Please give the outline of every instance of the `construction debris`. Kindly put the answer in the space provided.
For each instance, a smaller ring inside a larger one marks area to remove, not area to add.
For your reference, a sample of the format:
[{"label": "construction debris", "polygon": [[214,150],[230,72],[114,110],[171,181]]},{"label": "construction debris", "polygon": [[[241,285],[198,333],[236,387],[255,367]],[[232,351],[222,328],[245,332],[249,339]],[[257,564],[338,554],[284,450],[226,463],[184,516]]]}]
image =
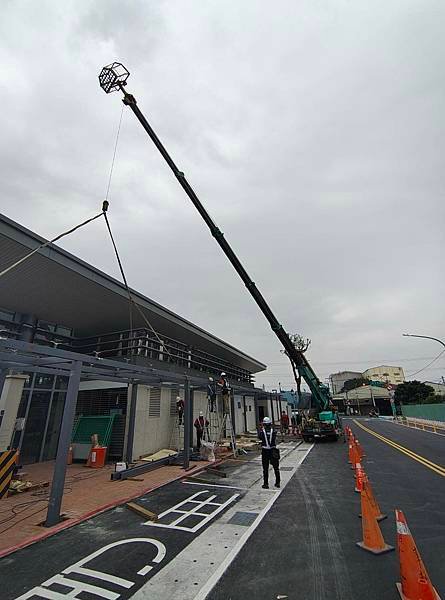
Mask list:
[{"label": "construction debris", "polygon": [[126,507],[141,516],[148,520],[155,522],[157,521],[158,517],[156,514],[149,510],[134,502],[128,502],[127,504],[126,502]]},{"label": "construction debris", "polygon": [[162,449],[157,452],[143,457],[141,457],[141,460],[145,462],[152,462],[172,456],[176,455],[177,453],[176,451],[169,449]]}]

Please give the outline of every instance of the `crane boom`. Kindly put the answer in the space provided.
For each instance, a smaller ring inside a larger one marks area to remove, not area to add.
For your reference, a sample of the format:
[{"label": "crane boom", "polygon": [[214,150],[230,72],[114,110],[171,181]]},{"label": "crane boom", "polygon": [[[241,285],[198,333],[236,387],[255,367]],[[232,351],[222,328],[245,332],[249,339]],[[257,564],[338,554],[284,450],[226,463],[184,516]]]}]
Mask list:
[{"label": "crane boom", "polygon": [[330,402],[329,391],[320,381],[302,352],[295,347],[288,334],[278,320],[254,282],[250,277],[233,250],[225,238],[223,233],[213,221],[184,175],[177,166],[139,108],[135,97],[126,91],[125,87],[129,72],[121,63],[113,63],[103,68],[99,76],[99,81],[102,88],[107,93],[120,90],[123,94],[123,103],[131,109],[140,123],[163,157],[181,186],[205,222],[213,236],[242,280],[247,289],[266,318],[275,334],[281,343],[285,353],[289,359],[295,375],[296,369],[306,382],[313,396],[317,411],[323,411],[329,408]]}]

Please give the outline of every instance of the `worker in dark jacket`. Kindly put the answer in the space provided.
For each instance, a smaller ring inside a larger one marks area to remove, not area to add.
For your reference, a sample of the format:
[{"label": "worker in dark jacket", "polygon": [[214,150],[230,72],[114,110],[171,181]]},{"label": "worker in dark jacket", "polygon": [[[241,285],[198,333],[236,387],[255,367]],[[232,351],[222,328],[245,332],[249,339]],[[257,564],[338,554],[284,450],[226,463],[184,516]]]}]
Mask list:
[{"label": "worker in dark jacket", "polygon": [[201,441],[204,435],[205,430],[209,427],[209,421],[205,418],[202,411],[200,411],[199,415],[194,422],[194,426],[196,430],[197,442],[197,449],[199,450],[201,447]]},{"label": "worker in dark jacket", "polygon": [[268,489],[269,487],[268,483],[269,465],[271,464],[274,470],[275,476],[275,487],[280,488],[279,451],[276,446],[276,432],[272,427],[271,419],[268,417],[264,417],[263,422],[263,426],[259,433],[259,438],[261,442],[262,450],[263,482],[263,489]]}]

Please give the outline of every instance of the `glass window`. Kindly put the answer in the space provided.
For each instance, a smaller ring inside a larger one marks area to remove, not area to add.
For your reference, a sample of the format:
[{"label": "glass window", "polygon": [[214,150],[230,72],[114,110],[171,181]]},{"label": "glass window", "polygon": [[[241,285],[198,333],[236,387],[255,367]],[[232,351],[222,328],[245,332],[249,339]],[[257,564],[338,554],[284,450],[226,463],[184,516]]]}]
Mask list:
[{"label": "glass window", "polygon": [[57,333],[61,335],[69,337],[72,336],[73,329],[63,326],[59,325],[57,325],[56,330]]},{"label": "glass window", "polygon": [[62,417],[66,393],[64,392],[55,392],[53,396],[50,416],[49,418],[47,431],[43,453],[42,460],[53,460],[56,456]]},{"label": "glass window", "polygon": [[39,320],[38,323],[38,328],[39,328],[45,331],[55,332],[56,328],[56,325],[54,324]]},{"label": "glass window", "polygon": [[67,389],[69,377],[61,376],[57,376],[56,378],[56,382],[55,389],[59,390],[63,390]]},{"label": "glass window", "polygon": [[43,389],[52,389],[54,380],[54,376],[52,375],[37,373],[36,376],[34,385],[36,388]]},{"label": "glass window", "polygon": [[39,461],[41,448],[51,393],[48,391],[38,391],[33,393],[31,400],[30,407],[24,430],[21,450],[20,455],[23,464],[27,464]]},{"label": "glass window", "polygon": [[25,389],[22,393],[21,399],[19,405],[17,413],[17,418],[21,418],[25,417],[29,398],[30,391]]},{"label": "glass window", "polygon": [[11,322],[15,319],[14,318],[15,313],[2,309],[0,309],[0,320],[4,320],[10,322]]}]

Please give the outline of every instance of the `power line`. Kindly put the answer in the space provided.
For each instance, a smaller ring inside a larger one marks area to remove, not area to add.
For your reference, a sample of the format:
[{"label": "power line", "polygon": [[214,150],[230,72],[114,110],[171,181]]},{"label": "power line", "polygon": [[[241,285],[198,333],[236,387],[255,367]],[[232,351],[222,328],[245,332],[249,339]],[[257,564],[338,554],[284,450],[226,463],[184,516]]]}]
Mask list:
[{"label": "power line", "polygon": [[[423,357],[403,358],[381,359],[367,359],[351,361],[320,362],[317,362],[318,365],[326,365],[324,366],[333,365],[359,364],[362,363],[374,363],[381,362],[379,363],[404,362],[412,362],[418,360],[429,360],[434,357]],[[285,362],[277,363],[268,362],[268,366],[283,366],[286,364]]]},{"label": "power line", "polygon": [[424,367],[417,371],[408,375],[407,376],[407,377],[411,377],[425,370],[431,365],[435,362],[445,353],[445,349],[443,349],[433,360]]}]

